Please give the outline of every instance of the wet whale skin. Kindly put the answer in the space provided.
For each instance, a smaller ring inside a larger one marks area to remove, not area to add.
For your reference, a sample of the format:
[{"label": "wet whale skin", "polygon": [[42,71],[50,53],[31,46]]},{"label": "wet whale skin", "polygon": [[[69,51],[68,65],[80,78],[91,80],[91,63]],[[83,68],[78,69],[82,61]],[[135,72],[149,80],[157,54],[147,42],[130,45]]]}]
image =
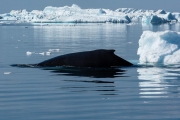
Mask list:
[{"label": "wet whale skin", "polygon": [[45,61],[41,62],[37,64],[36,65],[36,66],[47,67],[64,66],[82,67],[87,67],[104,68],[114,67],[123,66],[132,66],[133,64],[114,54],[115,50],[111,50],[99,49],[98,50],[88,51],[73,53],[63,55],[55,57]]}]

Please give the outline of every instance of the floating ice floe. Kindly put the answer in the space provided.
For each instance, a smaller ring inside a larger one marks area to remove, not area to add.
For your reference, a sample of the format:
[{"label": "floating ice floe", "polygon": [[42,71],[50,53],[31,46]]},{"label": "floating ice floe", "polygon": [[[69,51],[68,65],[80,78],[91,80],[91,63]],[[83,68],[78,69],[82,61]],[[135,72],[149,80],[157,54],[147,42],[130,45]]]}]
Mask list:
[{"label": "floating ice floe", "polygon": [[29,56],[33,54],[46,55],[51,55],[51,52],[47,51],[49,52],[38,52],[40,53],[36,52],[33,52],[27,51],[26,54],[27,55]]},{"label": "floating ice floe", "polygon": [[49,49],[49,52],[59,52],[61,50],[59,49]]},{"label": "floating ice floe", "polygon": [[51,55],[51,52],[46,52],[46,55]]},{"label": "floating ice floe", "polygon": [[34,52],[27,51],[26,54],[27,56],[28,54],[28,56],[33,54]]},{"label": "floating ice floe", "polygon": [[40,52],[42,53],[38,53],[36,54],[45,55],[50,55],[52,53],[50,52]]},{"label": "floating ice floe", "polygon": [[4,72],[5,75],[11,74],[11,72]]},{"label": "floating ice floe", "polygon": [[155,10],[147,10],[128,8],[119,8],[116,10],[105,9],[101,8],[97,9],[82,9],[77,5],[73,4],[72,6],[56,7],[48,6],[43,9],[45,10],[34,10],[30,12],[24,9],[25,10],[12,10],[10,13],[0,14],[0,22],[2,22],[2,24],[7,23],[9,24],[14,23],[33,23],[31,24],[38,23],[88,23],[128,23],[132,22],[137,21],[142,18],[142,22],[158,23],[162,23],[172,21],[176,21],[180,19],[180,13],[173,13],[167,12],[163,10],[153,11]]},{"label": "floating ice floe", "polygon": [[139,60],[140,64],[149,63],[159,63],[167,65],[170,64],[179,64],[180,62],[180,32],[168,31],[160,32],[144,31],[140,38],[139,43],[139,47],[137,53],[140,57]]},{"label": "floating ice floe", "polygon": [[38,53],[36,54],[45,55],[45,52],[40,52],[42,53]]}]

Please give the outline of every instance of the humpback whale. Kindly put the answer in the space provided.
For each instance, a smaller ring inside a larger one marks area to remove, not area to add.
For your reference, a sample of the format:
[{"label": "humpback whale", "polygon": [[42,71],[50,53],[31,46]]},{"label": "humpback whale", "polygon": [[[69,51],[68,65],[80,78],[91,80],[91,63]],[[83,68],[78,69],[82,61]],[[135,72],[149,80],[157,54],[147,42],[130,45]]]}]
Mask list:
[{"label": "humpback whale", "polygon": [[84,67],[101,68],[119,67],[120,66],[132,66],[133,64],[114,54],[115,50],[97,49],[99,50],[88,51],[72,53],[59,56],[52,58],[48,60],[46,60],[37,64],[35,64],[35,66],[40,67],[48,67],[63,66]]},{"label": "humpback whale", "polygon": [[88,68],[111,68],[123,66],[132,66],[133,64],[118,56],[114,54],[115,50],[97,49],[99,50],[88,51],[72,53],[67,54],[58,56],[44,61],[36,64],[14,64],[10,66],[23,67],[58,67],[56,66],[63,67],[78,67],[83,68],[81,67]]}]

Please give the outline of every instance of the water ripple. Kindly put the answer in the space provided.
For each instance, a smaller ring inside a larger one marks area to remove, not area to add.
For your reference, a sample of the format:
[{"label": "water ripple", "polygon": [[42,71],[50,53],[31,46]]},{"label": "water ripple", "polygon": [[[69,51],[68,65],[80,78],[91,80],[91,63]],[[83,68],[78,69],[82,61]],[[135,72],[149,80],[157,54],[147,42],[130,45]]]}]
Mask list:
[{"label": "water ripple", "polygon": [[[142,68],[138,68],[137,71],[139,74],[138,78],[140,81],[139,80],[140,93],[139,91],[140,97],[147,98],[154,98],[171,97],[174,92],[173,92],[174,90],[178,92],[179,93],[178,89],[179,89],[180,84],[178,78],[179,80],[180,76],[179,68],[174,68],[158,67],[146,67]],[[178,97],[180,96],[175,96]]]}]

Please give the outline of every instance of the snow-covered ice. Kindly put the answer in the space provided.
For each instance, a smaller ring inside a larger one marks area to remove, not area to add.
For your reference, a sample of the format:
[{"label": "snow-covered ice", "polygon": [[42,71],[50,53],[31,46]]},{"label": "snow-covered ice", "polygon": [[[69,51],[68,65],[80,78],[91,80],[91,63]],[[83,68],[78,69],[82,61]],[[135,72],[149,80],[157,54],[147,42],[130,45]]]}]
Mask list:
[{"label": "snow-covered ice", "polygon": [[159,63],[167,65],[170,64],[179,64],[180,62],[180,32],[168,31],[160,32],[144,31],[140,38],[139,43],[139,47],[137,53],[140,57],[139,60],[140,64],[149,63]]},{"label": "snow-covered ice", "polygon": [[56,7],[48,6],[43,9],[45,10],[34,10],[30,12],[24,9],[25,10],[13,10],[9,13],[0,14],[0,20],[1,24],[6,23],[10,23],[8,24],[15,23],[65,23],[114,23],[128,23],[133,22],[138,20],[142,20],[142,22],[149,23],[163,23],[172,21],[176,21],[180,20],[180,13],[173,13],[167,12],[164,10],[156,10],[158,11],[152,10],[147,10],[128,8],[119,8],[116,10],[105,9],[101,8],[97,9],[82,9],[77,5],[73,4],[72,6]]}]

